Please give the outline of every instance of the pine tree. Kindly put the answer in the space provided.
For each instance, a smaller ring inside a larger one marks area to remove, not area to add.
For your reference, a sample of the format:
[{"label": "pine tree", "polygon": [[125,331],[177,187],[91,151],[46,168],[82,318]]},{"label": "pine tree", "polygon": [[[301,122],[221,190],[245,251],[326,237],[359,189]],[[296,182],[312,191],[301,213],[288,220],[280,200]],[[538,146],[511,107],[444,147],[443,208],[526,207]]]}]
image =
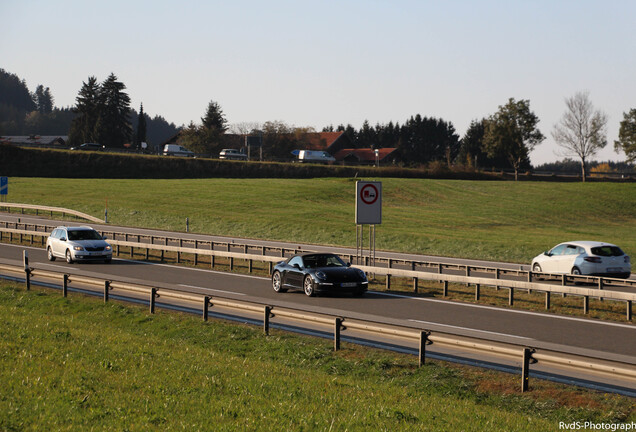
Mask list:
[{"label": "pine tree", "polygon": [[220,106],[217,102],[210,101],[207,108],[205,116],[201,119],[204,127],[208,129],[216,129],[217,132],[221,134],[227,130],[227,121],[224,116],[223,112]]},{"label": "pine tree", "polygon": [[99,93],[99,101],[100,109],[97,134],[100,143],[109,147],[122,147],[130,141],[132,133],[132,126],[128,119],[130,100],[128,94],[124,92],[126,86],[120,82],[112,72],[107,79],[102,83]]},{"label": "pine tree", "polygon": [[146,141],[146,137],[147,131],[145,114],[143,108],[143,103],[140,106],[140,113],[139,111],[137,126],[135,142],[135,146],[137,149],[141,149],[141,143]]},{"label": "pine tree", "polygon": [[74,110],[78,116],[72,121],[69,136],[69,145],[78,145],[87,142],[97,142],[96,130],[96,126],[99,116],[100,109],[98,96],[100,91],[100,87],[95,77],[91,76],[82,86],[76,99],[76,106]]}]

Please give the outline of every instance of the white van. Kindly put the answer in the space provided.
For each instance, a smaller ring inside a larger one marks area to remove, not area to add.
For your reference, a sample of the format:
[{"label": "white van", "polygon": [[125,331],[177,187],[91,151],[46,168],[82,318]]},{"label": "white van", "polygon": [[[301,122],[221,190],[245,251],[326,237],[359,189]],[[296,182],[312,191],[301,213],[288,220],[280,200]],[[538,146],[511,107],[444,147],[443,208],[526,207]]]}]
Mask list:
[{"label": "white van", "polygon": [[190,151],[182,146],[175,144],[165,144],[163,151],[163,156],[175,156],[194,157],[194,153]]},{"label": "white van", "polygon": [[330,163],[335,162],[335,158],[329,153],[324,151],[320,151],[300,150],[298,156],[299,162],[322,163]]}]

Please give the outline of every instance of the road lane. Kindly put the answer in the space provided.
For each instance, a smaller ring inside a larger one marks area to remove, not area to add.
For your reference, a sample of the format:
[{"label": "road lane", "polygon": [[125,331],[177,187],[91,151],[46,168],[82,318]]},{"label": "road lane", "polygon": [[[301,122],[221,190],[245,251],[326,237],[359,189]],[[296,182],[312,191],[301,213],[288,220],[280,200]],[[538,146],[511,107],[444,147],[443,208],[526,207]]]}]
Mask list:
[{"label": "road lane", "polygon": [[269,278],[228,273],[209,270],[115,259],[110,265],[93,263],[67,265],[64,261],[47,262],[43,249],[0,245],[0,259],[20,265],[22,258],[22,250],[28,249],[31,265],[37,268],[57,268],[67,272],[89,274],[107,279],[124,280],[163,287],[181,287],[181,289],[225,296],[241,300],[250,300],[277,305],[292,305],[301,309],[323,311],[336,315],[345,314],[378,321],[441,331],[455,329],[475,329],[475,336],[490,334],[508,335],[518,343],[521,338],[530,346],[537,344],[552,344],[584,350],[592,350],[628,357],[636,364],[636,325],[619,323],[502,308],[405,295],[370,292],[363,299],[340,296],[310,298],[299,292],[276,294],[271,288]]}]

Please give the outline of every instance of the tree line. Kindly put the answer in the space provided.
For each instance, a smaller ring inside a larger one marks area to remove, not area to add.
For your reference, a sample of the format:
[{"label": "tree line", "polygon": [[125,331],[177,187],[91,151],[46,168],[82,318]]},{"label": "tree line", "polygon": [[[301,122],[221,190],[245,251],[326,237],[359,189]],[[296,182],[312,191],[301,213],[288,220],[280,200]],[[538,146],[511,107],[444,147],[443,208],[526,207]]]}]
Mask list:
[{"label": "tree line", "polygon": [[[546,138],[538,127],[539,120],[530,107],[530,101],[511,98],[492,115],[472,121],[463,137],[458,135],[452,122],[439,118],[413,115],[402,124],[392,122],[371,126],[367,120],[358,131],[351,125],[327,126],[322,131],[343,131],[355,148],[398,148],[404,164],[414,166],[434,163],[478,168],[513,169],[516,175],[522,170],[531,168],[529,153]],[[85,142],[98,142],[109,147],[122,147],[129,144],[137,148],[148,139],[148,131],[155,129],[155,124],[163,126],[163,140],[154,142],[158,144],[177,132],[177,127],[158,116],[152,119],[145,114],[142,105],[138,113],[130,107],[130,98],[123,83],[112,73],[100,84],[94,76],[82,83],[73,108],[56,108],[49,88],[39,84],[34,92],[30,92],[23,80],[0,69],[0,134],[9,135],[18,131],[33,132],[46,129],[48,134],[63,134],[55,128],[65,128],[69,136],[69,144],[76,145]],[[312,128],[294,127],[279,121],[272,121],[261,124],[244,123],[230,126],[218,102],[210,101],[200,124],[192,122],[181,130],[178,142],[198,154],[216,155],[224,147],[241,147],[245,144],[241,136],[251,135],[259,138],[265,160],[289,159],[291,151],[309,144],[309,134],[316,131]],[[566,111],[550,133],[563,152],[564,156],[578,158],[583,180],[587,175],[589,161],[607,144],[607,116],[593,106],[588,93],[580,92],[565,99]],[[636,109],[630,109],[620,123],[619,139],[614,143],[615,150],[625,152],[629,163],[636,161]]]},{"label": "tree line", "polygon": [[[0,68],[0,135],[8,136],[15,135],[43,135],[64,136],[71,135],[71,145],[82,144],[81,135],[71,133],[73,121],[83,113],[78,112],[77,105],[73,107],[55,107],[54,98],[49,87],[39,84],[34,92],[30,91],[25,81],[14,75]],[[177,133],[178,129],[174,123],[170,123],[158,114],[152,118],[145,113],[142,105],[139,112],[129,107],[126,118],[121,118],[132,130],[129,141],[121,143],[116,143],[112,146],[119,147],[129,143],[133,144],[144,141],[140,136],[145,136],[145,140],[150,146],[158,145]],[[123,86],[120,90],[121,98],[127,98]],[[81,97],[85,82],[77,97]],[[73,131],[79,132],[80,128]]]}]

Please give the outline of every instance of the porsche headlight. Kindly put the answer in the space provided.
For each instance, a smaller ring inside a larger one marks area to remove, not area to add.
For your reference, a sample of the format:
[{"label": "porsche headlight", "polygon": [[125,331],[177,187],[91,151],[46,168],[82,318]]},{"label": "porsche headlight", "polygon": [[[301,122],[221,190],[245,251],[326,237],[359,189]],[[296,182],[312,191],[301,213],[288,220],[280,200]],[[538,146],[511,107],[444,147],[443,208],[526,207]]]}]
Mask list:
[{"label": "porsche headlight", "polygon": [[325,280],[327,279],[327,275],[323,272],[321,271],[317,271],[315,274],[315,275],[318,279]]},{"label": "porsche headlight", "polygon": [[366,280],[366,275],[362,270],[358,269],[357,268],[358,275],[364,280]]}]

